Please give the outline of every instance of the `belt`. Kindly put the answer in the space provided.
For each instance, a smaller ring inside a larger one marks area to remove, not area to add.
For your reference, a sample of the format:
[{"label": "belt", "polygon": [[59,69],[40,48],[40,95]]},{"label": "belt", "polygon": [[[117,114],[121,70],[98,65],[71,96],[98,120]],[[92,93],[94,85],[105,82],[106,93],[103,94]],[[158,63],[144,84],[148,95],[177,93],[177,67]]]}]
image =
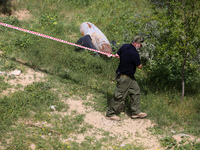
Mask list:
[{"label": "belt", "polygon": [[130,76],[121,74],[120,76],[124,77],[128,77]]},{"label": "belt", "polygon": [[135,79],[135,77],[134,76],[130,76],[121,74],[120,76],[133,79],[134,81]]}]

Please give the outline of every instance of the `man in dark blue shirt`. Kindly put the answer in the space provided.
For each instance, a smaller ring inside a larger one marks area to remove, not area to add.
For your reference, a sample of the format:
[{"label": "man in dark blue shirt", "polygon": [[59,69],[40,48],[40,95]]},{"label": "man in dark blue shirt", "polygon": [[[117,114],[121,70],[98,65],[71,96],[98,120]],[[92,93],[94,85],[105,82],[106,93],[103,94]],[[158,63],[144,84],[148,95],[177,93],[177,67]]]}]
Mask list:
[{"label": "man in dark blue shirt", "polygon": [[141,97],[140,89],[135,79],[134,75],[136,71],[136,68],[141,68],[142,66],[140,59],[139,54],[137,50],[142,47],[145,43],[144,44],[144,40],[141,36],[137,35],[138,36],[134,36],[131,44],[124,44],[118,51],[116,55],[116,57],[120,59],[120,62],[118,67],[116,71],[117,75],[117,79],[116,77],[117,83],[116,88],[112,98],[108,109],[106,114],[106,118],[112,120],[120,121],[121,119],[116,114],[120,112],[123,105],[124,105],[124,101],[127,95],[128,93],[130,97],[130,103],[131,117],[132,119],[139,118],[143,118],[147,116],[147,114],[146,113],[142,113],[139,108],[140,104],[140,95]]}]

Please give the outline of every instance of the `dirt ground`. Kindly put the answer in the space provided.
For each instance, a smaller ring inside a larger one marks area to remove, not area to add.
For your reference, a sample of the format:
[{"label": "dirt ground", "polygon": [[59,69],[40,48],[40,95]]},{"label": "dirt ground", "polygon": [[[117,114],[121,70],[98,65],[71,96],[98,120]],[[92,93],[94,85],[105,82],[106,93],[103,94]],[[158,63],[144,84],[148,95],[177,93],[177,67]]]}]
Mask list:
[{"label": "dirt ground", "polygon": [[[18,18],[18,20],[27,20],[33,17],[32,16],[31,14],[30,14],[28,10],[21,10],[19,11],[13,11],[12,16]],[[0,17],[5,17],[9,14],[1,14]]]},{"label": "dirt ground", "polygon": [[[122,147],[128,144],[140,145],[147,148],[145,150],[165,150],[161,146],[159,142],[159,137],[152,134],[146,129],[155,125],[151,120],[147,119],[132,119],[128,117],[118,122],[116,121],[107,120],[103,114],[99,112],[94,110],[91,106],[86,106],[83,104],[83,100],[71,97],[71,98],[61,100],[65,103],[69,105],[69,110],[66,112],[61,112],[53,111],[51,115],[60,113],[63,116],[70,115],[72,111],[76,111],[79,114],[85,114],[84,121],[85,123],[93,126],[92,130],[82,134],[71,135],[71,138],[68,140],[75,141],[81,143],[85,138],[87,136],[91,136],[95,135],[96,139],[101,139],[102,135],[99,131],[99,136],[97,131],[101,130],[106,131],[111,133],[111,136],[118,138],[114,143],[119,143]],[[45,81],[48,75],[44,73],[29,68],[23,73],[18,70],[7,72],[7,76],[4,81],[14,86],[0,93],[0,97],[5,95],[9,95],[11,92],[15,92],[17,90],[23,90],[24,87],[34,82]],[[181,138],[182,134],[178,134],[173,136],[178,142],[182,140]],[[14,74],[15,78],[7,81],[9,75]],[[19,89],[16,89],[17,84],[21,84],[23,86]],[[195,137],[187,135],[193,141]],[[34,150],[34,145],[32,145],[32,149]],[[65,139],[63,142],[67,142]],[[4,75],[3,73],[0,75]],[[90,95],[87,96],[90,97]]]},{"label": "dirt ground", "polygon": [[[85,118],[84,121],[89,124],[93,125],[95,128],[102,129],[105,131],[111,132],[115,138],[116,136],[118,140],[121,144],[121,146],[126,145],[124,144],[136,143],[145,147],[150,150],[161,149],[160,145],[157,138],[155,136],[149,135],[151,134],[147,131],[147,127],[152,127],[154,124],[151,123],[151,120],[147,119],[138,119],[134,120],[129,118],[121,121],[119,122],[108,120],[100,112],[94,111],[91,107],[87,108],[83,105],[81,101],[78,100],[68,99],[67,103],[69,104],[71,110],[76,110],[81,114],[85,114]],[[122,140],[125,139],[127,140]]]},{"label": "dirt ground", "polygon": [[[149,147],[146,149],[151,150],[155,150],[157,149],[162,150],[162,149],[157,138],[149,133],[147,129],[149,127],[151,127],[155,125],[148,119],[135,119],[135,120],[128,118],[119,122],[108,120],[106,119],[104,115],[99,112],[95,111],[92,107],[85,106],[85,105],[81,103],[85,101],[70,98],[66,100],[62,100],[70,106],[69,110],[67,113],[59,112],[52,112],[55,113],[59,113],[64,116],[65,115],[69,115],[69,113],[75,110],[76,110],[78,114],[83,114],[85,115],[84,119],[85,123],[86,123],[93,126],[95,132],[98,128],[99,129],[110,132],[110,134],[111,132],[113,137],[117,137],[118,141],[122,145],[134,143],[138,145],[142,145],[145,147]],[[32,69],[29,68],[25,73],[20,73],[20,70],[18,70],[12,71],[6,74],[10,75],[15,73],[19,73],[19,75],[11,75],[16,77],[12,79],[7,81],[7,76],[4,81],[14,86],[17,86],[17,84],[21,84],[23,86],[19,89],[17,89],[13,87],[6,90],[1,93],[0,94],[1,97],[5,95],[9,95],[11,93],[16,91],[17,90],[23,90],[23,87],[33,83],[33,82],[44,81],[47,76],[47,75],[41,72],[37,72]],[[76,140],[77,138],[80,143],[84,140],[85,136],[92,135],[94,131],[90,131],[90,133],[76,135]],[[96,139],[101,138],[101,133],[100,135],[96,135]],[[72,139],[70,140],[73,140],[74,135],[72,135]]]}]

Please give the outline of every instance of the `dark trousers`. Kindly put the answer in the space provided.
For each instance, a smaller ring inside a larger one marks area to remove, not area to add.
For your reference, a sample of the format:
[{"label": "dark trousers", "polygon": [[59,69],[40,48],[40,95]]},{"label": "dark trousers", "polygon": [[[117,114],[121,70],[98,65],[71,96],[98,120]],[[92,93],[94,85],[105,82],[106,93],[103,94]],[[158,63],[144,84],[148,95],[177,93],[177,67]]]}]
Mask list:
[{"label": "dark trousers", "polygon": [[110,117],[121,111],[121,107],[124,105],[124,101],[127,95],[131,96],[130,97],[130,109],[132,114],[130,115],[136,115],[140,113],[141,112],[139,108],[140,104],[140,98],[141,96],[140,89],[136,80],[134,79],[133,78],[120,76],[120,77],[116,79],[117,81],[117,83],[116,88],[110,103],[109,107],[107,111],[106,116]]}]

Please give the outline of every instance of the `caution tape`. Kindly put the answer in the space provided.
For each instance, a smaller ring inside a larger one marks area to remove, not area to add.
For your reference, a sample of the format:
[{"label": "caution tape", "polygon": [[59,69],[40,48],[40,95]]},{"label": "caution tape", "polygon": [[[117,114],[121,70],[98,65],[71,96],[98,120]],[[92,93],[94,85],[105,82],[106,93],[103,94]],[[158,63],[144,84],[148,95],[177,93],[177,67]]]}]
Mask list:
[{"label": "caution tape", "polygon": [[109,57],[115,57],[115,55],[107,53],[94,49],[93,49],[86,47],[76,44],[66,41],[56,38],[46,35],[32,31],[17,27],[7,24],[3,23],[0,22],[0,25],[10,28],[15,29],[20,31],[24,31],[24,32],[32,34],[43,37],[53,40],[64,43],[74,46],[78,47],[92,51],[105,55],[107,55]]}]

